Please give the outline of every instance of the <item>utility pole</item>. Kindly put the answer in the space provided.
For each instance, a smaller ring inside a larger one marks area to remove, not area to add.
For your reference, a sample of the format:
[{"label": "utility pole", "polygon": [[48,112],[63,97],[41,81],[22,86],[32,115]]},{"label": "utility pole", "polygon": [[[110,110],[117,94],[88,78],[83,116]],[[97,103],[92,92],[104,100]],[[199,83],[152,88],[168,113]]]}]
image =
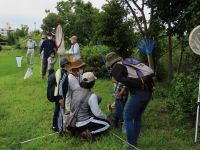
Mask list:
[{"label": "utility pole", "polygon": [[34,22],[34,31],[36,31],[36,22]]}]

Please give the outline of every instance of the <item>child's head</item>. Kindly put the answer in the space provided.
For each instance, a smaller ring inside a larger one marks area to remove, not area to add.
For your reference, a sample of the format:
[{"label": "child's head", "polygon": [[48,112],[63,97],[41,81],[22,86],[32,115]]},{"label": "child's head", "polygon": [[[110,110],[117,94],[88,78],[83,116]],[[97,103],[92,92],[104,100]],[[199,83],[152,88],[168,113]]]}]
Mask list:
[{"label": "child's head", "polygon": [[117,83],[116,79],[112,76],[112,83]]},{"label": "child's head", "polygon": [[82,76],[82,80],[80,84],[81,87],[87,89],[92,89],[95,84],[95,80],[97,79],[93,73],[94,72],[85,72]]},{"label": "child's head", "polygon": [[55,57],[55,51],[52,51],[50,55],[51,57]]}]

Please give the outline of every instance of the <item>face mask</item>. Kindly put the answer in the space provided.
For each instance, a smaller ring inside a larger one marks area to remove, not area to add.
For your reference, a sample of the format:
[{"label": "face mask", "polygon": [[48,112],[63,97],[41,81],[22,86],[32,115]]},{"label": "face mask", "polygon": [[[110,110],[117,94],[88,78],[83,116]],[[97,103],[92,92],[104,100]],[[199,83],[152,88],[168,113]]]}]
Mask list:
[{"label": "face mask", "polygon": [[29,39],[29,41],[32,41],[32,39]]},{"label": "face mask", "polygon": [[53,38],[50,36],[46,37],[50,40]]},{"label": "face mask", "polygon": [[79,69],[79,75],[82,75],[83,73],[83,69]]}]

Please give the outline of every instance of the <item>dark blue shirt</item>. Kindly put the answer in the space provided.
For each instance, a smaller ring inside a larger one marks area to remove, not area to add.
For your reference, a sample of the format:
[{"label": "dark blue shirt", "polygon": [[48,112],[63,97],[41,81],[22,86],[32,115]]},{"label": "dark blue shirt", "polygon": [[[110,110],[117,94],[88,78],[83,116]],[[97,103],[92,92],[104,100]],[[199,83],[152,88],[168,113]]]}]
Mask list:
[{"label": "dark blue shirt", "polygon": [[44,58],[48,58],[50,55],[52,51],[56,51],[57,49],[55,42],[52,40],[48,40],[48,39],[44,41],[43,42],[41,46],[40,53],[43,49],[44,51]]}]

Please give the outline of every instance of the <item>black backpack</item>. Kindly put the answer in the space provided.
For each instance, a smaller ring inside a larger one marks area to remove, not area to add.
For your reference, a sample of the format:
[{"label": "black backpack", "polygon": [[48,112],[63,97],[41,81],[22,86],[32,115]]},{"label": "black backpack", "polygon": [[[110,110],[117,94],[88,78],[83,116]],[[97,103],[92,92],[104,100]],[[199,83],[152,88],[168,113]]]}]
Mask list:
[{"label": "black backpack", "polygon": [[57,98],[57,96],[54,96],[55,87],[57,86],[56,77],[55,76],[55,72],[51,72],[53,73],[49,74],[48,79],[47,94],[47,99],[51,102],[55,102]]}]

